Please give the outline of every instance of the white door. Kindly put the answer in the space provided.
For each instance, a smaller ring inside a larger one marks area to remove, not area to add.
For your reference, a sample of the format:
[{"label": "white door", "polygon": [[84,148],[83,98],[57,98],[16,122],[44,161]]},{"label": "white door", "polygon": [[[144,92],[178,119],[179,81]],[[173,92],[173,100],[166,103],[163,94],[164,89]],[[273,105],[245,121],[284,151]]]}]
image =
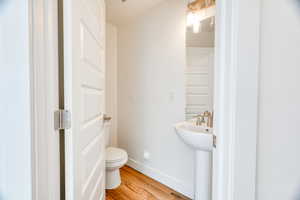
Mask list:
[{"label": "white door", "polygon": [[71,112],[71,129],[66,132],[66,200],[96,200],[105,199],[105,142],[103,124],[103,118],[105,111],[105,31],[105,5],[104,0],[64,0],[64,26],[65,90],[65,108]]}]

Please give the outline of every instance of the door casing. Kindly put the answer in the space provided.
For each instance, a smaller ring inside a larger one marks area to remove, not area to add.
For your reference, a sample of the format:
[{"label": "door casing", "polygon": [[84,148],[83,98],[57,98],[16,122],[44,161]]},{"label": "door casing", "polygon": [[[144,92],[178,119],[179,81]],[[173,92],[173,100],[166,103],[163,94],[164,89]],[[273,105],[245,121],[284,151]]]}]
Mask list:
[{"label": "door casing", "polygon": [[256,157],[258,106],[258,94],[260,43],[260,14],[261,0],[221,0],[217,2],[215,64],[215,100],[214,104],[215,114],[215,133],[217,136],[217,147],[214,151],[213,184],[213,200],[256,200]]},{"label": "door casing", "polygon": [[29,18],[30,40],[30,59],[31,65],[30,69],[31,105],[31,123],[32,135],[31,139],[32,179],[32,200],[39,200],[41,199],[46,200],[60,199],[60,167],[59,144],[59,132],[54,130],[54,119],[53,112],[59,108],[58,95],[58,40],[57,35],[58,31],[57,26],[57,1],[49,0],[40,1],[38,0],[29,0],[29,8],[30,14]]}]

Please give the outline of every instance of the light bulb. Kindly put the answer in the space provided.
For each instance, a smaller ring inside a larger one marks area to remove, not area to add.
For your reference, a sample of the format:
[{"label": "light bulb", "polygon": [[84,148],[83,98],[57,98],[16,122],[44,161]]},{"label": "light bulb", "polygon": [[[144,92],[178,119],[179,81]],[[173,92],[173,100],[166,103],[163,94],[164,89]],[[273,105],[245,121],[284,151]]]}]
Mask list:
[{"label": "light bulb", "polygon": [[194,13],[190,12],[187,14],[187,26],[189,27],[193,25],[195,21],[195,17]]}]

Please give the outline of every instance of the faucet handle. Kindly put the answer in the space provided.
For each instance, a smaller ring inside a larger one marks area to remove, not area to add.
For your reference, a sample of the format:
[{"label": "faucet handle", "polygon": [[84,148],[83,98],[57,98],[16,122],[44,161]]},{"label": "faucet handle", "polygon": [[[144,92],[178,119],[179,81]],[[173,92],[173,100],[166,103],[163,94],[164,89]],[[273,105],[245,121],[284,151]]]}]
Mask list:
[{"label": "faucet handle", "polygon": [[200,114],[199,114],[195,116],[197,120],[196,119],[196,124],[197,126],[201,126],[206,123],[204,114],[202,113]]},{"label": "faucet handle", "polygon": [[205,117],[207,117],[207,126],[211,128],[213,128],[214,112],[205,111],[204,114]]}]

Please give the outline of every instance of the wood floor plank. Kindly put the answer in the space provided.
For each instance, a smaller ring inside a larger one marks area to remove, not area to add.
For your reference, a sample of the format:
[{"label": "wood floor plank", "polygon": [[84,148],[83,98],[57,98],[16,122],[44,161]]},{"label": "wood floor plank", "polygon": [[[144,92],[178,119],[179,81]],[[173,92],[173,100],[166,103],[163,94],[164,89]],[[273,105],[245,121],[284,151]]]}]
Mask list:
[{"label": "wood floor plank", "polygon": [[174,192],[173,190],[169,188],[162,184],[158,184],[158,182],[151,178],[127,166],[126,166],[121,170],[124,171],[125,171],[129,173],[133,176],[139,179],[143,182],[154,187],[163,192],[166,193],[170,194],[170,193]]},{"label": "wood floor plank", "polygon": [[151,184],[147,183],[147,181],[140,179],[137,177],[130,174],[125,173],[121,173],[123,174],[122,179],[126,181],[130,181],[131,182],[131,186],[139,187],[141,189],[139,190],[144,190],[151,194],[155,197],[157,198],[160,197],[160,200],[167,200],[171,198],[172,197],[169,193],[159,189]]},{"label": "wood floor plank", "polygon": [[111,194],[107,193],[106,196],[106,200],[115,200],[112,196],[111,198]]},{"label": "wood floor plank", "polygon": [[[146,186],[149,190],[153,192],[156,191],[162,194],[157,196],[160,197],[160,200],[179,199],[188,199],[188,198],[177,192],[164,185],[145,175],[127,166],[125,166],[122,170],[122,171],[130,173],[132,176],[137,178],[141,180],[140,181],[147,184],[147,186]],[[168,195],[168,197],[163,197],[163,195]],[[153,188],[148,188],[148,187],[152,187]]]},{"label": "wood floor plank", "polygon": [[122,182],[121,186],[116,189],[112,190],[106,190],[106,200],[190,200],[190,199],[175,191],[145,175],[125,165],[120,171]]}]

